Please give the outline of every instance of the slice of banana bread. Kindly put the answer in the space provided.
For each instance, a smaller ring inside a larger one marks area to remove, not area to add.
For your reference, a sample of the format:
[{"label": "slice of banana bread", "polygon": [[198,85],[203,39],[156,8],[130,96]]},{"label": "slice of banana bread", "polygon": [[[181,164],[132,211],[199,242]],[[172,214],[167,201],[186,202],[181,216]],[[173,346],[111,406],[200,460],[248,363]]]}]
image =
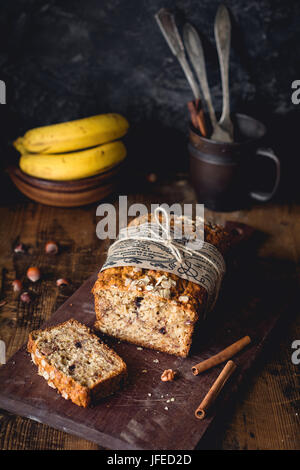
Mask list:
[{"label": "slice of banana bread", "polygon": [[[204,314],[208,297],[205,288],[193,282],[183,279],[172,273],[128,266],[108,268],[98,274],[98,278],[94,286],[93,291],[95,302],[96,319],[95,327],[105,333],[123,340],[179,356],[186,357],[189,352],[195,327]],[[223,254],[230,245],[231,235],[220,226],[204,224],[205,240],[213,245]],[[137,218],[130,224],[137,224],[147,221],[143,218]],[[148,220],[152,220],[150,214]]]},{"label": "slice of banana bread", "polygon": [[101,398],[109,395],[116,391],[126,377],[127,373],[126,365],[118,355],[104,344],[96,335],[92,334],[89,328],[74,319],[70,319],[64,323],[42,330],[37,330],[30,333],[27,348],[31,355],[32,360],[38,367],[38,373],[45,378],[49,386],[56,389],[65,399],[69,399],[77,405],[85,407]]}]

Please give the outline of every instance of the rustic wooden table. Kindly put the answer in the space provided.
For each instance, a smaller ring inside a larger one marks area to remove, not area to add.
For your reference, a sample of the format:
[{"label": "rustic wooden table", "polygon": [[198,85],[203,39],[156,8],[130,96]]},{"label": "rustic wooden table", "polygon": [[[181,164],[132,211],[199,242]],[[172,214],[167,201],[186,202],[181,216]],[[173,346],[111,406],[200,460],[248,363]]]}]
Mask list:
[{"label": "rustic wooden table", "polygon": [[[87,207],[72,209],[46,207],[27,200],[9,186],[10,197],[6,198],[0,209],[0,260],[1,264],[0,339],[5,341],[7,349],[7,359],[23,345],[32,329],[38,328],[81,284],[91,274],[98,269],[100,256],[107,247],[107,242],[101,242],[96,236],[96,204]],[[296,339],[300,339],[300,313],[296,295],[296,300],[287,299],[287,307],[281,327],[274,333],[273,342],[260,360],[258,366],[245,385],[233,409],[229,411],[225,422],[220,423],[207,437],[201,447],[212,449],[300,449],[299,409],[300,391],[299,383],[300,365],[293,365],[291,359],[292,351],[291,344]],[[249,224],[267,236],[259,249],[258,256],[275,260],[284,283],[291,283],[299,288],[300,226],[300,206],[267,204],[255,206],[250,209],[226,214],[207,212],[207,216],[215,222],[235,220]],[[95,444],[27,419],[22,418],[0,410],[0,449],[98,449]],[[144,187],[143,194],[130,194],[129,202],[175,202],[185,203],[194,202],[194,193],[182,174],[165,184],[159,183]],[[35,292],[35,300],[29,305],[23,304],[13,292],[11,282],[16,278],[21,279],[26,287],[25,273],[30,264],[39,266],[43,274],[43,280],[30,288]],[[58,240],[60,247],[60,255],[52,257],[44,253],[44,244],[51,239]],[[13,252],[13,246],[22,241],[28,248],[27,253],[20,255]],[[55,280],[62,277],[70,279],[70,286],[56,288]],[[111,198],[110,202],[117,202],[117,198]]]}]

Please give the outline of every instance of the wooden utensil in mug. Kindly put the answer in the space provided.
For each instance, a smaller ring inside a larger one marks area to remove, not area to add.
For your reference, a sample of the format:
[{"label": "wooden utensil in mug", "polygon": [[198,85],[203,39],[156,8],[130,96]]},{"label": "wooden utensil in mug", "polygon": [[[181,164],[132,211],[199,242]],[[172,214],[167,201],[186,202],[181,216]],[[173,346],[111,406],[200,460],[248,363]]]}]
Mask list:
[{"label": "wooden utensil in mug", "polygon": [[197,32],[191,24],[186,23],[183,30],[184,44],[188,53],[191,62],[194,68],[201,87],[204,98],[209,114],[213,130],[211,138],[218,141],[230,141],[230,136],[228,132],[220,126],[217,120],[211,97],[207,79],[206,69],[203,49],[201,41]]}]

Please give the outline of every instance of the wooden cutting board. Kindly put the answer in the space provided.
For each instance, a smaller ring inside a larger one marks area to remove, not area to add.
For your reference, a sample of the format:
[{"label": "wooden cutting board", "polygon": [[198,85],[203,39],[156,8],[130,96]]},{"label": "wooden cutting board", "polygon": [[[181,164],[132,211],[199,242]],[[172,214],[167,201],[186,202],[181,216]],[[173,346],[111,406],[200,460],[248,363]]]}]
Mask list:
[{"label": "wooden cutting board", "polygon": [[[129,372],[129,384],[115,395],[104,400],[93,408],[83,409],[64,399],[40,377],[24,346],[0,370],[0,407],[12,412],[95,442],[101,446],[111,449],[154,449],[159,450],[194,449],[234,398],[239,398],[240,383],[247,377],[251,368],[257,360],[286,306],[289,295],[278,270],[274,268],[272,261],[253,257],[250,250],[247,257],[239,267],[230,266],[231,276],[227,278],[216,309],[203,327],[202,332],[193,345],[191,356],[185,359],[142,348],[106,337],[105,341],[115,349],[127,363]],[[210,415],[202,421],[195,418],[194,411],[220,372],[222,365],[196,377],[191,374],[191,366],[217,352],[247,334],[253,338],[253,342],[236,357],[237,371],[225,387]],[[91,289],[96,277],[96,273],[84,283],[56,312],[47,325],[63,322],[72,317],[92,327],[95,317]],[[176,369],[179,374],[177,381],[167,383],[160,380],[162,371],[168,368]]]}]

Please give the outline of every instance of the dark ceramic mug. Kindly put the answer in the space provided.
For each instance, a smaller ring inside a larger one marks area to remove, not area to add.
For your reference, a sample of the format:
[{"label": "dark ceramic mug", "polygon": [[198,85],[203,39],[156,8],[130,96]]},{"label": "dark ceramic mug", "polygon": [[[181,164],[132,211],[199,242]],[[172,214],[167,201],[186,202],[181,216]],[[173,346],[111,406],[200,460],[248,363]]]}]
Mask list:
[{"label": "dark ceramic mug", "polygon": [[[266,127],[259,121],[243,114],[238,114],[234,117],[235,137],[235,142],[231,143],[218,142],[202,137],[197,129],[190,123],[189,138],[190,170],[190,178],[196,192],[199,203],[203,203],[209,209],[220,211],[232,211],[246,206],[251,198],[260,201],[267,201],[271,199],[278,188],[280,177],[280,163],[273,150],[260,147],[266,134]],[[270,192],[254,191],[252,186],[253,174],[260,171],[258,163],[253,160],[255,156],[269,158],[275,165],[275,179],[273,188]]]}]

